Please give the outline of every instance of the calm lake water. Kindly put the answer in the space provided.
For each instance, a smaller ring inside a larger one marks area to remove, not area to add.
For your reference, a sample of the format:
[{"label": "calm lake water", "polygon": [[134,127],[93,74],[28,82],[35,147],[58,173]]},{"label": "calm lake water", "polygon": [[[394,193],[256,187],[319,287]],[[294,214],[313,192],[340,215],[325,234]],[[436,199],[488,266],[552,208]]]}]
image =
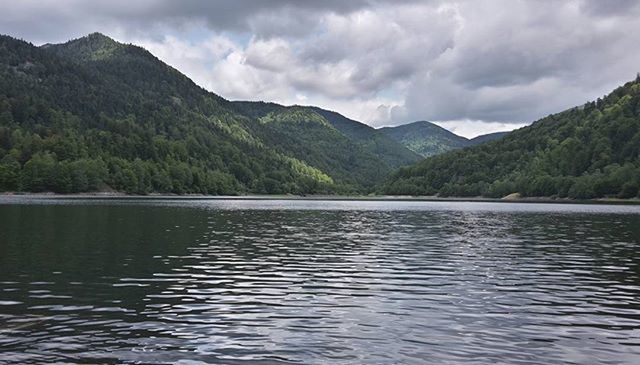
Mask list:
[{"label": "calm lake water", "polygon": [[328,364],[640,364],[640,206],[440,202],[184,200],[123,199],[119,200],[46,199],[3,196],[0,200],[0,363],[41,363]]}]

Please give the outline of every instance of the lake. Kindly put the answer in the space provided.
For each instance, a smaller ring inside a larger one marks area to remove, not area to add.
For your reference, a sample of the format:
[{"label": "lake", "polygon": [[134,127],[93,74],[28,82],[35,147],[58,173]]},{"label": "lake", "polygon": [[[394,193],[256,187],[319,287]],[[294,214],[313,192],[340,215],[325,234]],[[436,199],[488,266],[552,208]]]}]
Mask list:
[{"label": "lake", "polygon": [[72,199],[0,196],[0,363],[123,363],[248,364],[639,364],[640,352],[640,206],[456,202],[149,199]]}]

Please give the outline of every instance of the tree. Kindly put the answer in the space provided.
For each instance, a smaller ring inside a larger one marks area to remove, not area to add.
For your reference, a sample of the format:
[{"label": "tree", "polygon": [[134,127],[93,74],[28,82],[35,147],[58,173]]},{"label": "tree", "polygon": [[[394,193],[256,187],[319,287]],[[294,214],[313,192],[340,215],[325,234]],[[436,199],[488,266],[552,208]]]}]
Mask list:
[{"label": "tree", "polygon": [[5,191],[15,191],[19,189],[20,164],[11,156],[5,156],[0,162],[0,190]]},{"label": "tree", "polygon": [[37,153],[28,161],[24,165],[20,178],[20,189],[33,192],[39,192],[51,190],[54,184],[56,173],[57,162],[51,154],[45,154]]}]

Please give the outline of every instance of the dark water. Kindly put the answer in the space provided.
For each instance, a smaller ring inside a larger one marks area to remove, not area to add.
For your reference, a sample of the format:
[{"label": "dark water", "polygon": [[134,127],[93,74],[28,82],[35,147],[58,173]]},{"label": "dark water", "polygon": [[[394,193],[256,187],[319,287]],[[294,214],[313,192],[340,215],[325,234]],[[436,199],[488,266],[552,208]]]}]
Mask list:
[{"label": "dark water", "polygon": [[24,198],[0,198],[0,363],[93,363],[266,364],[640,364],[640,207],[575,205],[398,202],[251,201],[173,201],[129,200],[123,201],[43,200]]}]

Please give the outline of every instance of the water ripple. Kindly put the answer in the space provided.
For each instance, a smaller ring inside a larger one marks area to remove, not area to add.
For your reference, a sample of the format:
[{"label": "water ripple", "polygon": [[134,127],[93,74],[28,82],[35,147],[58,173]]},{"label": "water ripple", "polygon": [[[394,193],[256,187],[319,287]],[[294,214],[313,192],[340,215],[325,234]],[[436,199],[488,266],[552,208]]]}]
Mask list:
[{"label": "water ripple", "polygon": [[259,202],[251,209],[190,202],[180,205],[164,204],[0,206],[0,337],[1,363],[85,362],[98,363],[332,364],[510,363],[515,364],[583,363],[630,364],[640,363],[640,260],[637,256],[640,236],[640,216],[626,208],[610,212],[597,208],[528,205],[508,210],[510,206],[462,203],[454,207],[437,204],[418,210],[411,202],[406,209],[373,209],[367,202],[362,210],[347,209],[351,203],[319,203],[319,209],[273,209],[273,203]]}]

